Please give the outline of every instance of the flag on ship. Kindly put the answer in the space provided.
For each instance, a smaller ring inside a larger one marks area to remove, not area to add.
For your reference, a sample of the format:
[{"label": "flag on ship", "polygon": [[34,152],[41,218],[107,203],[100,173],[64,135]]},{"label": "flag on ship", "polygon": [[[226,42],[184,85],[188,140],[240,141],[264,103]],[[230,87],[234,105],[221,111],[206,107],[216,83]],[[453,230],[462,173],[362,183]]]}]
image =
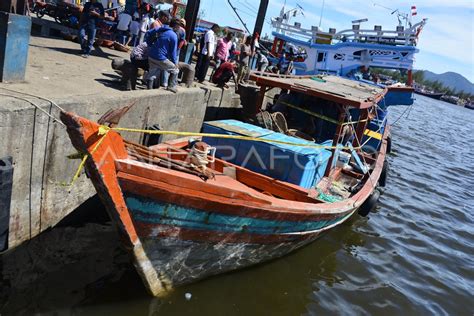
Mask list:
[{"label": "flag on ship", "polygon": [[412,5],[414,6],[411,6],[411,15],[413,16],[417,15],[417,11],[416,6]]}]

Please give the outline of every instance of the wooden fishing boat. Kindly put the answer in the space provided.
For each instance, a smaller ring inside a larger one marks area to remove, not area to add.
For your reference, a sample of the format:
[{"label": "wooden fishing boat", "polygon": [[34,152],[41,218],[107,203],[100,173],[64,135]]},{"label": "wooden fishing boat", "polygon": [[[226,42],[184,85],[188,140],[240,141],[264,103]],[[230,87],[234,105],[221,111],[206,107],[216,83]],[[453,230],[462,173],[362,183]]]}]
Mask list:
[{"label": "wooden fishing boat", "polygon": [[465,108],[474,110],[474,102],[470,101],[468,101],[464,106]]},{"label": "wooden fishing boat", "polygon": [[415,93],[421,95],[438,100],[440,100],[444,93],[438,93],[430,91],[426,91],[421,89],[415,89]]},{"label": "wooden fishing boat", "polygon": [[[384,90],[337,77],[280,77],[252,76],[261,89],[255,111],[260,113],[266,94],[272,88],[282,88],[291,94],[314,98],[337,115],[328,121],[333,121],[335,133],[327,145],[318,145],[312,138],[304,139],[245,123],[232,120],[205,123],[202,135],[172,140],[149,148],[124,140],[119,133],[121,129],[107,127],[70,113],[61,112],[61,120],[65,123],[72,143],[77,150],[88,155],[86,171],[122,236],[124,245],[133,254],[136,267],[148,290],[155,296],[164,295],[174,287],[213,275],[249,266],[282,256],[313,241],[324,232],[344,222],[361,208],[370,209],[373,205],[376,188],[383,173],[388,131],[386,127],[378,152],[364,153],[357,139],[361,140],[373,110],[384,94]],[[254,164],[260,153],[264,165],[272,148],[277,150],[279,155],[286,153],[288,157],[275,161],[273,168]],[[343,143],[345,126],[354,126],[354,140]],[[359,122],[352,122],[346,117],[348,109],[359,112]],[[251,152],[258,156],[243,162],[239,155]],[[324,116],[311,111],[307,108],[299,108],[307,115]],[[344,153],[352,157],[344,165],[339,158]],[[226,157],[228,148],[236,150],[234,157]],[[284,119],[272,114],[275,126]]]}]

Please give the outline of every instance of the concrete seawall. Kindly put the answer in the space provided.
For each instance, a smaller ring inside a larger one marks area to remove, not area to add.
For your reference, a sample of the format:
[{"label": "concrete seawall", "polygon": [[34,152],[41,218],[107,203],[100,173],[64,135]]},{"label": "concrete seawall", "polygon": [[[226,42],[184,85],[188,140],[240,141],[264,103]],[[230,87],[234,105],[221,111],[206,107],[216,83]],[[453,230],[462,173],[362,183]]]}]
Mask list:
[{"label": "concrete seawall", "polygon": [[[0,101],[0,157],[13,156],[14,175],[10,217],[9,248],[12,248],[33,237],[57,223],[96,192],[84,173],[71,188],[63,185],[70,181],[79,164],[79,160],[70,160],[66,156],[75,152],[68,138],[64,127],[25,101],[3,95],[6,91],[1,90]],[[53,99],[56,103],[65,109],[91,119],[96,120],[110,108],[118,108],[136,101],[135,106],[124,116],[119,125],[125,127],[144,128],[158,123],[162,129],[182,131],[199,131],[207,111],[209,119],[219,119],[235,111],[239,104],[239,99],[231,89],[223,90],[208,86],[200,86],[181,90],[176,95],[163,90],[137,91],[107,95],[99,94]],[[59,110],[46,101],[11,93],[11,95],[26,98],[54,116],[58,118]],[[142,134],[122,133],[127,140],[140,141]]]}]

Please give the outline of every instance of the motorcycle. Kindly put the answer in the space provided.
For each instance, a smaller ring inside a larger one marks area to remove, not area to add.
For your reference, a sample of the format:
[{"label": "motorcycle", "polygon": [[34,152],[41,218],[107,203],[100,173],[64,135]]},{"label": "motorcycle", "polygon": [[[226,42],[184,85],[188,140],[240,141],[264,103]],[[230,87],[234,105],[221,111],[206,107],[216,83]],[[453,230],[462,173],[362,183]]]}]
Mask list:
[{"label": "motorcycle", "polygon": [[41,1],[34,1],[32,7],[31,11],[36,14],[37,18],[41,18],[46,14],[48,6],[48,3]]}]

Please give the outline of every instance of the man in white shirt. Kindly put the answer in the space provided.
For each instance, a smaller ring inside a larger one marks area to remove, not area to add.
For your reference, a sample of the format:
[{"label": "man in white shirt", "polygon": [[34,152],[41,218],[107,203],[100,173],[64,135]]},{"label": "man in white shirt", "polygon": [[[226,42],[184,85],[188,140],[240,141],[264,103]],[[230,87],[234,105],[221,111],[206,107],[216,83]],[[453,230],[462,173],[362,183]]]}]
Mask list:
[{"label": "man in white shirt", "polygon": [[142,44],[144,40],[145,35],[148,30],[148,27],[151,22],[150,23],[150,18],[148,14],[149,13],[144,13],[141,18],[140,26],[139,39],[139,44]]},{"label": "man in white shirt", "polygon": [[219,30],[219,26],[216,24],[214,24],[209,31],[207,31],[202,42],[201,53],[199,54],[196,73],[197,73],[197,78],[200,83],[204,81],[208,71],[210,61],[213,57],[215,52],[216,38],[216,34]]},{"label": "man in white shirt", "polygon": [[129,26],[132,20],[132,16],[126,12],[121,12],[118,18],[117,31],[117,41],[123,45],[126,43],[128,34]]}]

